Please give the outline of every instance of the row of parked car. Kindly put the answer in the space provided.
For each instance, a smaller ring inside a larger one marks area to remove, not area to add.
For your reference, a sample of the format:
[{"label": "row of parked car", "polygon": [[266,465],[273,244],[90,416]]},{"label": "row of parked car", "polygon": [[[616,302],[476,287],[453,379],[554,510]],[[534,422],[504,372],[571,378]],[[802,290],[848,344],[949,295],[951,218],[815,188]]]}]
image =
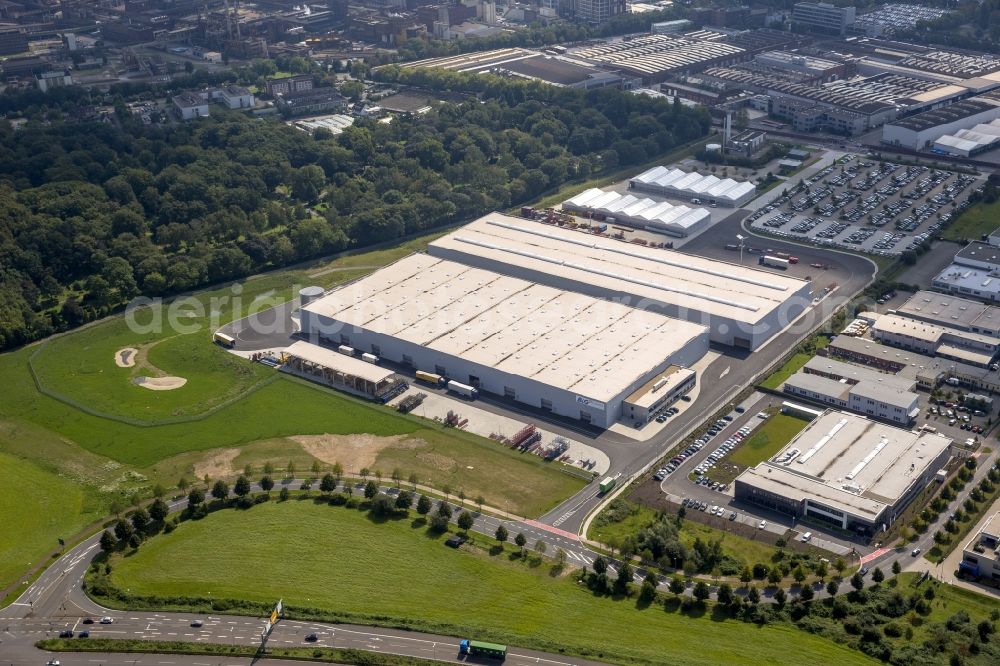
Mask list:
[{"label": "row of parked car", "polygon": [[729,438],[722,444],[699,465],[695,470],[696,473],[703,475],[749,435],[752,429],[750,425],[746,425]]}]

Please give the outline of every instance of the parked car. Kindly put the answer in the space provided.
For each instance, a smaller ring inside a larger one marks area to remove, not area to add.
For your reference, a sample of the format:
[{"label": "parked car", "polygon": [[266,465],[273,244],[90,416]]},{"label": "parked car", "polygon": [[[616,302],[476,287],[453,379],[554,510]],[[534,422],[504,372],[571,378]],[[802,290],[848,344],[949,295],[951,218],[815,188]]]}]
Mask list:
[{"label": "parked car", "polygon": [[761,520],[758,525],[759,530],[760,529],[764,529],[765,528],[767,523],[766,520]]}]

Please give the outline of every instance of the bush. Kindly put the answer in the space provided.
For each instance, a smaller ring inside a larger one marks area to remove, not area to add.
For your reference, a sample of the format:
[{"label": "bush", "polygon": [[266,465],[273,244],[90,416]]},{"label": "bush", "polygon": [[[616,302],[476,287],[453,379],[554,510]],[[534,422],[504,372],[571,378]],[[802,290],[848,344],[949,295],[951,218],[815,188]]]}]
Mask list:
[{"label": "bush", "polygon": [[429,524],[429,528],[432,532],[441,533],[447,531],[449,523],[448,518],[439,514],[431,517]]},{"label": "bush", "polygon": [[885,635],[890,637],[897,638],[903,636],[903,628],[898,624],[894,622],[889,622],[883,627],[883,631]]}]

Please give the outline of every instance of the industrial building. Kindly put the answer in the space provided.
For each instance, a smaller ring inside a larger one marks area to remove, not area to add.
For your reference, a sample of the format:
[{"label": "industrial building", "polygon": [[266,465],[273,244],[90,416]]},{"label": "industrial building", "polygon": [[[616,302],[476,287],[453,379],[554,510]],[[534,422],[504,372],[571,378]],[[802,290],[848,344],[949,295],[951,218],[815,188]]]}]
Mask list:
[{"label": "industrial building", "polygon": [[823,357],[813,357],[804,368],[785,381],[782,389],[788,394],[905,426],[911,424],[919,413],[916,380],[876,371]]},{"label": "industrial building", "polygon": [[600,66],[606,66],[641,78],[646,83],[660,83],[671,76],[688,74],[708,67],[732,64],[748,58],[750,54],[743,48],[721,41],[696,39],[689,35],[656,34],[627,41],[611,41],[572,50],[572,56]]},{"label": "industrial building", "polygon": [[561,207],[568,212],[586,215],[592,219],[630,226],[678,237],[685,237],[703,230],[711,224],[711,213],[703,208],[691,208],[683,205],[679,206],[649,198],[640,198],[631,195],[605,191],[598,188],[591,188],[564,202]]},{"label": "industrial building", "polygon": [[[1000,307],[993,306],[970,300],[925,290],[917,292],[895,310],[899,315],[967,333],[977,334],[1000,339]],[[1000,262],[1000,251],[983,243],[977,243],[964,249],[966,261]]]},{"label": "industrial building", "polygon": [[991,302],[1000,302],[1000,252],[996,251],[997,246],[994,242],[984,243],[976,241],[971,243],[956,254],[952,264],[941,271],[932,281],[932,287],[937,290],[966,297],[972,297]]},{"label": "industrial building", "polygon": [[798,2],[793,5],[792,22],[809,30],[829,34],[844,35],[854,24],[856,17],[856,8],[852,6],[840,7],[826,2]]},{"label": "industrial building", "polygon": [[757,349],[799,316],[811,301],[811,282],[781,274],[666,250],[625,243],[599,235],[587,235],[572,230],[493,213],[429,244],[428,251],[432,256],[457,261],[562,289],[629,303],[669,316],[710,327],[711,341],[749,350]]},{"label": "industrial building", "polygon": [[775,456],[743,472],[734,482],[735,498],[792,516],[822,522],[837,528],[871,534],[892,524],[910,502],[945,466],[950,458],[952,440],[937,433],[911,431],[878,423],[860,416],[829,410],[814,420]]},{"label": "industrial building", "polygon": [[282,369],[288,372],[343,390],[347,390],[378,401],[385,402],[398,392],[405,389],[405,380],[393,371],[342,352],[336,351],[299,339],[284,351]]},{"label": "industrial building", "polygon": [[823,351],[829,356],[867,365],[898,374],[902,377],[914,379],[921,390],[929,391],[950,378],[954,378],[962,385],[983,391],[1000,392],[1000,373],[988,367],[977,366],[890,347],[877,342],[840,334]]},{"label": "industrial building", "polygon": [[1000,584],[1000,512],[997,512],[990,518],[979,532],[972,536],[963,549],[963,557],[959,565],[959,570],[978,578],[985,578]]},{"label": "industrial building", "polygon": [[[654,378],[667,373],[669,366],[688,367],[705,354],[709,344],[707,328],[659,314],[432,256],[417,253],[308,303],[300,309],[303,336],[324,345],[343,346],[422,371],[433,373],[521,403],[606,428],[621,418],[625,398],[642,403],[636,392]],[[654,384],[648,391],[657,393],[662,387]]]},{"label": "industrial building", "polygon": [[1000,338],[952,329],[919,320],[893,314],[886,314],[878,317],[872,329],[873,337],[880,342],[925,354],[977,365],[988,365],[997,354]]},{"label": "industrial building", "polygon": [[686,172],[680,169],[656,166],[630,179],[628,189],[662,196],[687,199],[696,204],[702,203],[727,207],[740,207],[749,202],[756,194],[756,186],[750,182],[699,174],[695,172]]},{"label": "industrial building", "polygon": [[[882,142],[886,144],[916,150],[923,150],[935,146],[936,141],[946,135],[951,135],[962,130],[970,130],[978,125],[1000,119],[1000,98],[993,96],[983,96],[959,101],[947,106],[927,111],[888,123],[883,127]],[[975,146],[970,146],[966,151],[974,150]],[[1000,128],[996,132],[1000,136]]]}]

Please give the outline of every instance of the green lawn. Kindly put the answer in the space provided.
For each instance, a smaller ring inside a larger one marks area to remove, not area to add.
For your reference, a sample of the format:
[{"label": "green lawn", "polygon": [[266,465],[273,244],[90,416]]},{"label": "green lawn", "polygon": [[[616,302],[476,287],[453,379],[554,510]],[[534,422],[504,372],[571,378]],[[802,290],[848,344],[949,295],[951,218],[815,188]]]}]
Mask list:
[{"label": "green lawn", "polygon": [[751,467],[775,454],[783,447],[808,424],[809,420],[782,413],[778,413],[773,415],[755,432],[728,456],[728,461],[746,468]]},{"label": "green lawn", "polygon": [[591,595],[567,576],[555,576],[548,565],[533,565],[478,551],[455,551],[406,520],[377,523],[361,512],[300,501],[261,504],[247,511],[224,510],[197,522],[185,522],[171,534],[154,537],[132,556],[114,561],[112,579],[118,587],[142,595],[185,595],[270,602],[281,597],[288,606],[327,609],[346,619],[382,624],[402,624],[457,635],[476,635],[518,645],[566,651],[618,662],[682,665],[755,664],[874,664],[867,657],[784,624],[765,626],[688,617],[658,605],[639,610],[634,599],[616,600]]},{"label": "green lawn", "polygon": [[971,206],[959,215],[942,233],[942,237],[949,240],[963,241],[968,240],[979,240],[982,235],[991,233],[1000,226],[1000,200],[992,203],[978,203]]},{"label": "green lawn", "polygon": [[[780,368],[759,384],[764,388],[777,390],[780,385],[804,366],[815,354],[799,352],[795,354]],[[829,343],[829,339],[825,336],[815,336],[813,341],[817,349],[824,347]]]},{"label": "green lawn", "polygon": [[[775,549],[768,544],[755,541],[691,520],[684,520],[680,530],[680,541],[690,548],[697,537],[705,541],[715,541],[721,539],[723,554],[728,557],[747,565],[770,562]],[[607,544],[619,544],[625,537],[636,534],[639,530],[652,524],[657,518],[657,512],[645,505],[628,503],[633,511],[621,521],[607,522],[597,519],[592,522],[588,534],[588,538]]]},{"label": "green lawn", "polygon": [[[315,459],[287,437],[299,435],[350,434],[396,435],[420,440],[420,446],[388,446],[379,453],[374,463],[387,477],[397,467],[405,478],[415,472],[422,483],[464,491],[469,498],[481,495],[489,502],[526,515],[537,515],[581,488],[584,482],[531,455],[518,454],[484,438],[452,430],[286,376],[229,354],[210,343],[213,327],[227,322],[261,298],[272,304],[291,298],[294,285],[318,284],[327,288],[425,247],[440,231],[389,248],[352,254],[329,261],[251,278],[240,285],[241,309],[222,299],[235,293],[228,287],[195,294],[196,317],[177,317],[177,324],[197,330],[168,326],[156,333],[134,333],[121,316],[0,356],[0,451],[24,461],[36,476],[35,488],[70,487],[56,523],[33,510],[3,522],[4,538],[0,539],[0,592],[43,556],[50,545],[106,514],[112,500],[126,501],[133,492],[148,492],[155,482],[171,488],[183,474],[190,480],[195,466],[226,448],[234,449],[239,466],[269,462],[282,471],[290,459],[302,473]],[[187,378],[188,384],[174,391],[148,391],[130,383],[131,376],[154,373],[153,369]],[[126,346],[142,348],[144,368],[125,369],[115,366],[114,353]],[[29,357],[37,351],[32,363],[44,388],[62,399],[39,393],[29,370]]]},{"label": "green lawn", "polygon": [[0,453],[0,514],[3,518],[4,538],[0,538],[0,583],[11,581],[38,563],[41,554],[58,547],[57,537],[68,538],[95,516],[87,511],[84,489],[69,479],[61,477],[38,465],[6,453]]}]

